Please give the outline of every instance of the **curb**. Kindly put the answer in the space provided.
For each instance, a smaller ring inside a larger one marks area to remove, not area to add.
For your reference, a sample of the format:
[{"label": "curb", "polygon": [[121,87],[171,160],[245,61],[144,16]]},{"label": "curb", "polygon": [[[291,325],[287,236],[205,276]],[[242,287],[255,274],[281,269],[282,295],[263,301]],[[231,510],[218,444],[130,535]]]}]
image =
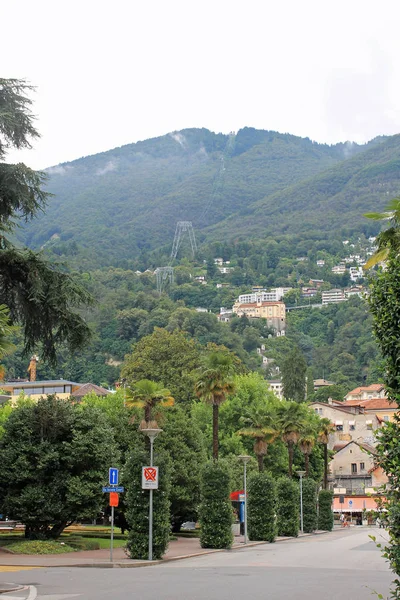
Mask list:
[{"label": "curb", "polygon": [[0,594],[12,592],[17,591],[19,591],[25,588],[27,586],[15,584],[0,583]]},{"label": "curb", "polygon": [[[74,564],[33,565],[0,565],[1,566],[31,567],[50,568],[130,568],[149,567],[175,561],[198,557],[223,552],[233,552],[261,545],[265,545],[271,543],[266,541],[255,541],[235,546],[229,549],[211,549],[206,551],[172,557],[159,560],[147,561],[139,561],[127,563],[113,562]],[[274,543],[278,543],[293,540],[298,540],[304,537],[309,537],[315,535],[322,535],[332,532],[324,531],[317,531],[319,532],[301,534],[297,537],[283,537],[276,539]]]}]

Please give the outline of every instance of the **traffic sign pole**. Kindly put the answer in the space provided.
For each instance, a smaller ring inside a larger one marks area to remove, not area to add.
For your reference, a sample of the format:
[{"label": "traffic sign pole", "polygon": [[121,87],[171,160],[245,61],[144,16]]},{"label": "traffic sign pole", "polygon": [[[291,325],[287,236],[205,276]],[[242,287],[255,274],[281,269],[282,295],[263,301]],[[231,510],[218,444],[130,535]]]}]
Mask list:
[{"label": "traffic sign pole", "polygon": [[114,527],[114,506],[112,506],[111,509],[111,530],[110,549],[110,562],[113,562],[113,547]]}]

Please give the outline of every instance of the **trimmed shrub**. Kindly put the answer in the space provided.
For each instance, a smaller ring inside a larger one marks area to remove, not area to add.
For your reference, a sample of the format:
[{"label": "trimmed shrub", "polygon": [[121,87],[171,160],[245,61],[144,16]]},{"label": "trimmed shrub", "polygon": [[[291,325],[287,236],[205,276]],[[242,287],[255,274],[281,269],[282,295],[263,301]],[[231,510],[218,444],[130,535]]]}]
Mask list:
[{"label": "trimmed shrub", "polygon": [[297,482],[287,477],[282,477],[277,482],[277,534],[280,536],[292,536],[297,537],[299,529],[300,497],[299,486]]},{"label": "trimmed shrub", "polygon": [[333,492],[329,490],[322,490],[319,492],[318,503],[319,507],[318,518],[318,529],[326,531],[332,531],[334,522],[334,517],[332,509]]},{"label": "trimmed shrub", "polygon": [[230,480],[228,471],[217,463],[209,462],[203,469],[201,480],[201,502],[199,514],[201,527],[200,540],[202,548],[214,548],[219,549],[231,547],[233,540],[232,528],[233,516],[232,506],[230,500]]},{"label": "trimmed shrub", "polygon": [[258,473],[253,475],[249,478],[248,489],[248,529],[249,539],[256,541],[265,541],[274,542],[276,533],[275,515],[276,505],[276,488],[274,480],[271,475],[264,473]]},{"label": "trimmed shrub", "polygon": [[304,478],[302,483],[303,489],[303,527],[305,533],[310,533],[314,531],[317,527],[317,485],[315,481],[309,478]]},{"label": "trimmed shrub", "polygon": [[[126,498],[127,509],[125,515],[130,529],[128,535],[126,552],[131,559],[148,559],[149,531],[149,490],[142,490],[142,466],[148,464],[148,452],[141,450],[136,450],[130,457],[124,471],[124,483],[127,489]],[[153,559],[161,559],[168,547],[170,531],[170,503],[169,499],[170,485],[169,462],[166,456],[158,451],[155,457],[155,463],[159,468],[159,489],[153,491]]]}]

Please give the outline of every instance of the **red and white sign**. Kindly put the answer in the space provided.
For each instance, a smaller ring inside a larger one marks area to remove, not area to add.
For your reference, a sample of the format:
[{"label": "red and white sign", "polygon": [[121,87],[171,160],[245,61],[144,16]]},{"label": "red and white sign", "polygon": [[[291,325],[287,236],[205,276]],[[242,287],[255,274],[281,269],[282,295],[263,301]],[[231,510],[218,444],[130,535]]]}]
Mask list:
[{"label": "red and white sign", "polygon": [[158,467],[152,466],[142,467],[142,489],[158,489]]}]

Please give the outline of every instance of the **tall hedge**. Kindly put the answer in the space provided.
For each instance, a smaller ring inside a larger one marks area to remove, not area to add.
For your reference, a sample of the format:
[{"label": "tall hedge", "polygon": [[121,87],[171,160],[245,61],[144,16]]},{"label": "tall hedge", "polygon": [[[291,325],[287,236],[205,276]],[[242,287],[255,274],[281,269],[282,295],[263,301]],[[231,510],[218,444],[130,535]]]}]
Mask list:
[{"label": "tall hedge", "polygon": [[[142,480],[142,466],[149,463],[148,451],[142,450],[137,450],[131,454],[124,470],[123,482],[127,490],[126,497],[126,503],[127,509],[125,515],[130,529],[127,544],[127,553],[131,559],[148,559],[149,529],[149,490],[141,490]],[[170,464],[167,456],[156,451],[154,462],[159,468],[159,490],[153,490],[153,559],[161,559],[168,547],[170,531]]]},{"label": "tall hedge", "polygon": [[271,475],[264,473],[258,473],[253,475],[249,478],[248,489],[248,531],[249,539],[256,541],[265,541],[274,542],[276,534],[275,512],[276,510],[276,487],[275,482]]},{"label": "tall hedge", "polygon": [[317,485],[315,481],[309,478],[305,478],[302,483],[303,487],[303,525],[305,533],[310,533],[314,531],[317,527]]},{"label": "tall hedge", "polygon": [[334,519],[333,511],[332,510],[333,492],[329,490],[320,490],[318,498],[319,511],[318,514],[318,529],[326,531],[330,531],[333,529]]},{"label": "tall hedge", "polygon": [[233,537],[232,529],[233,513],[230,498],[230,480],[228,471],[217,463],[211,462],[206,464],[202,472],[201,479],[201,503],[199,513],[200,527],[201,525],[200,543],[203,548],[214,548],[219,549],[232,547]]},{"label": "tall hedge", "polygon": [[297,537],[299,529],[300,497],[299,486],[297,482],[287,477],[282,477],[277,482],[277,532],[279,536],[292,536]]}]

